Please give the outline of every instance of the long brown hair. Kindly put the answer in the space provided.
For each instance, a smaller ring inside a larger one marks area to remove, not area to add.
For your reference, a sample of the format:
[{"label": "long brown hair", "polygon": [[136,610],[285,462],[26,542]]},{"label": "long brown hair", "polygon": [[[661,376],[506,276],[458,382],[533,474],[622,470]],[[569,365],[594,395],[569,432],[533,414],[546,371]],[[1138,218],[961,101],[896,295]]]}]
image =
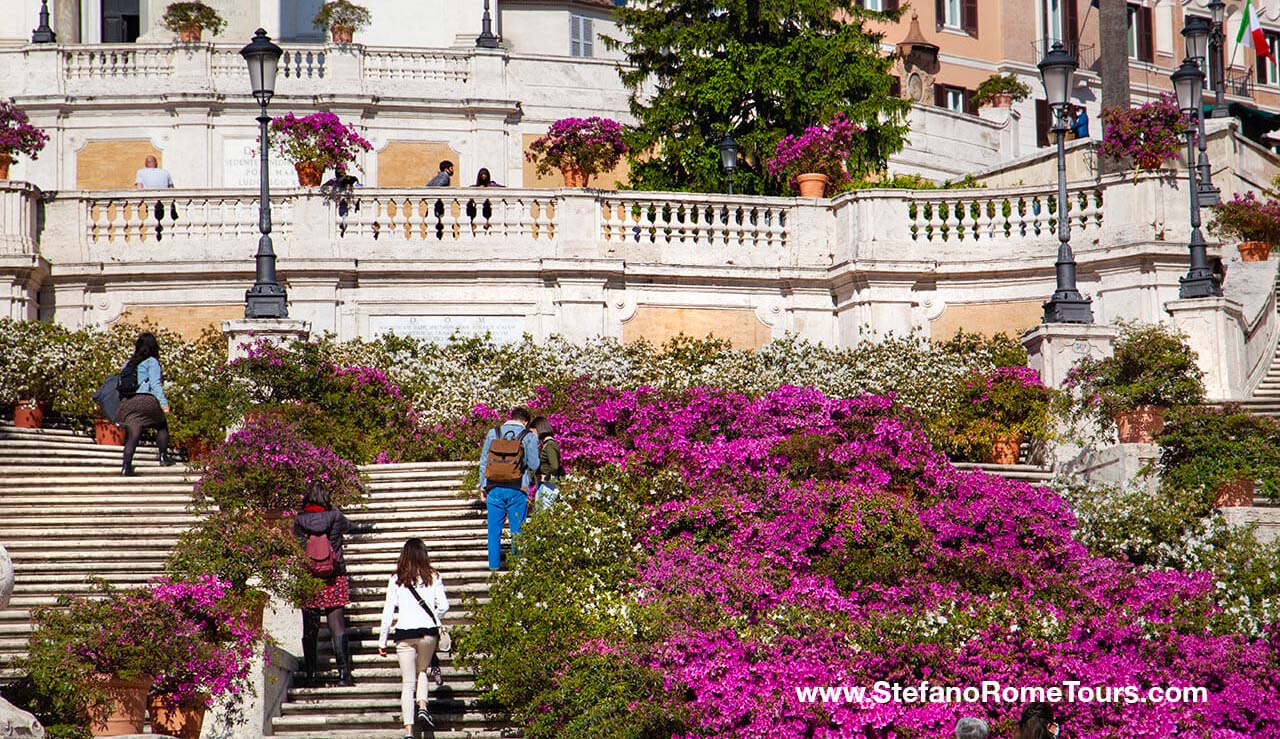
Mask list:
[{"label": "long brown hair", "polygon": [[396,579],[397,585],[407,587],[422,583],[429,586],[433,583],[437,573],[436,569],[432,566],[427,548],[421,539],[415,537],[407,540],[403,547],[398,560],[396,572]]}]

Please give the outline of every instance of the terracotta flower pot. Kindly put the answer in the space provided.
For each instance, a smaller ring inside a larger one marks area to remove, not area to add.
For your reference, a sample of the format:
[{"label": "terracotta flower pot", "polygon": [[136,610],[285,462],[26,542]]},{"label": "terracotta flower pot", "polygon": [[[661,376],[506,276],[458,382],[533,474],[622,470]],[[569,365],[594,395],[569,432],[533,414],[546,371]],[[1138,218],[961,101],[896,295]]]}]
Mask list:
[{"label": "terracotta flower pot", "polygon": [[110,675],[93,675],[92,680],[104,689],[107,695],[107,703],[89,710],[90,729],[94,737],[124,736],[142,733],[146,715],[148,695],[154,679],[149,675],[130,680]]},{"label": "terracotta flower pot", "polygon": [[7,180],[9,177],[9,172],[12,161],[11,154],[8,152],[0,151],[0,180]]},{"label": "terracotta flower pot", "polygon": [[151,694],[148,703],[152,732],[169,735],[181,739],[199,739],[207,709],[203,703],[197,702],[193,705],[175,703],[158,694]]},{"label": "terracotta flower pot", "polygon": [[989,107],[1004,108],[1011,108],[1013,101],[1013,96],[1009,93],[996,93],[991,96],[988,105]]},{"label": "terracotta flower pot", "polygon": [[295,162],[295,170],[296,170],[300,186],[305,187],[318,187],[321,183],[324,170],[324,166],[321,163],[313,161]]},{"label": "terracotta flower pot", "polygon": [[1018,463],[1022,438],[1021,434],[999,434],[994,437],[989,458],[984,459],[984,463],[1006,465],[1013,465]]},{"label": "terracotta flower pot", "polygon": [[805,174],[801,174],[796,177],[800,197],[811,198],[820,198],[824,197],[829,179],[828,175],[815,173],[809,173]]},{"label": "terracotta flower pot", "polygon": [[1246,241],[1239,244],[1238,248],[1243,262],[1257,262],[1266,261],[1269,257],[1271,246],[1267,242],[1257,241]]},{"label": "terracotta flower pot", "polygon": [[202,37],[202,26],[199,24],[192,24],[179,27],[179,41],[183,43],[193,43],[200,42]]},{"label": "terracotta flower pot", "polygon": [[352,43],[354,31],[354,28],[350,26],[342,26],[336,25],[331,27],[331,35],[333,43],[338,44],[347,44]]},{"label": "terracotta flower pot", "polygon": [[203,439],[192,439],[182,443],[187,455],[188,462],[197,463],[207,461],[212,455],[216,448],[216,443]]},{"label": "terracotta flower pot", "polygon": [[566,167],[561,169],[565,187],[572,188],[583,188],[587,187],[589,180],[589,176],[577,167]]},{"label": "terracotta flower pot", "polygon": [[1115,421],[1117,426],[1120,443],[1152,443],[1154,439],[1164,428],[1164,418],[1167,408],[1161,406],[1141,405],[1131,411],[1121,412],[1116,415]]},{"label": "terracotta flower pot", "polygon": [[1239,507],[1252,506],[1254,501],[1255,480],[1242,477],[1220,485],[1215,491],[1214,507],[1218,508],[1229,507]]},{"label": "terracotta flower pot", "polygon": [[94,420],[95,442],[99,445],[123,446],[126,436],[126,429],[115,424],[109,420],[104,418],[99,418]]},{"label": "terracotta flower pot", "polygon": [[14,425],[19,428],[38,429],[42,427],[46,408],[45,404],[29,399],[19,399],[14,408]]}]

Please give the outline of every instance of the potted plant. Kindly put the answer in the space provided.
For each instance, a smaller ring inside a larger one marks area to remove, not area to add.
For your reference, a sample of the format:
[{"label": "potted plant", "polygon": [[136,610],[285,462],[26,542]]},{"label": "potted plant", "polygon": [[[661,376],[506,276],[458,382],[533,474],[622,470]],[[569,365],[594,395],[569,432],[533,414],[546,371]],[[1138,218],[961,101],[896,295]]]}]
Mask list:
[{"label": "potted plant", "polygon": [[12,404],[14,423],[18,428],[41,428],[61,381],[60,374],[67,358],[68,332],[60,326],[44,322],[24,321],[11,324],[12,333],[0,339],[0,345],[7,349],[0,363],[0,389],[4,394],[0,401],[6,405]]},{"label": "potted plant", "polygon": [[786,136],[776,144],[774,156],[764,163],[769,174],[776,177],[787,177],[792,188],[798,190],[801,197],[823,197],[848,188],[852,181],[848,161],[854,152],[855,138],[863,129],[849,120],[844,113],[838,113],[828,124],[808,127],[803,134]]},{"label": "potted plant", "polygon": [[177,623],[172,637],[185,646],[183,657],[159,674],[148,696],[152,730],[182,739],[199,739],[207,709],[220,700],[228,710],[223,717],[228,726],[236,724],[242,697],[253,692],[250,676],[251,661],[263,637],[261,622],[252,623],[242,600],[228,582],[212,574],[205,573],[189,580],[159,579],[149,585],[150,594],[160,607],[169,609]]},{"label": "potted plant", "polygon": [[47,141],[49,136],[41,129],[31,124],[27,115],[10,101],[0,99],[0,180],[8,179],[10,166],[14,161],[14,154],[24,154],[35,160]]},{"label": "potted plant", "polygon": [[181,636],[180,620],[173,609],[159,602],[148,589],[118,590],[99,580],[96,591],[87,596],[60,598],[57,605],[35,608],[25,667],[38,689],[57,704],[87,715],[94,736],[115,736],[142,733],[148,693],[156,678],[183,661],[190,645]]},{"label": "potted plant", "polygon": [[1012,103],[1026,99],[1030,95],[1031,91],[1027,85],[1018,80],[1015,75],[1011,73],[1003,75],[993,74],[979,85],[973,97],[975,105],[1005,108],[1011,107]]},{"label": "potted plant", "polygon": [[178,2],[168,5],[162,17],[162,25],[166,29],[179,34],[179,41],[185,43],[201,42],[202,30],[209,30],[211,34],[217,37],[226,26],[226,22],[215,9],[199,1],[193,2]]},{"label": "potted plant", "polygon": [[1116,425],[1121,443],[1150,443],[1163,427],[1164,415],[1168,408],[1201,403],[1204,397],[1203,373],[1196,364],[1196,355],[1186,344],[1183,335],[1162,324],[1120,323],[1120,331],[1111,356],[1104,358],[1085,357],[1069,370],[1065,384],[1073,393],[1071,415],[1092,420],[1101,430]]},{"label": "potted plant", "polygon": [[1023,440],[1047,441],[1051,437],[1049,411],[1054,391],[1044,385],[1036,371],[1026,367],[999,367],[990,371],[973,370],[958,380],[955,389],[954,409],[934,422],[935,436],[954,454],[966,459],[998,464],[1016,464]]},{"label": "potted plant", "polygon": [[293,113],[272,120],[271,132],[280,136],[280,152],[295,165],[301,187],[319,187],[324,170],[331,168],[342,174],[354,162],[358,151],[369,151],[373,146],[357,133],[354,127],[343,124],[337,115],[329,112],[321,112],[297,118]]},{"label": "potted plant", "polygon": [[1228,404],[1222,407],[1191,406],[1173,410],[1163,431],[1156,439],[1161,451],[1158,461],[1162,484],[1181,490],[1202,492],[1210,496],[1215,507],[1252,505],[1255,487],[1271,500],[1280,499],[1280,423],[1268,417],[1247,412],[1237,404]]},{"label": "potted plant", "polygon": [[1100,113],[1105,132],[1100,150],[1103,155],[1120,162],[1131,162],[1135,169],[1135,178],[1141,171],[1157,169],[1167,161],[1176,160],[1185,144],[1187,125],[1186,116],[1181,112],[1173,95],[1169,94],[1134,108],[1106,108]]},{"label": "potted plant", "polygon": [[365,488],[357,468],[328,448],[308,442],[297,428],[283,423],[278,414],[267,413],[259,415],[251,415],[242,429],[231,435],[204,466],[203,474],[195,487],[195,500],[198,506],[216,505],[220,510],[247,509],[287,515],[299,508],[311,480],[324,480],[329,484],[332,503],[341,508],[362,504],[365,497]]},{"label": "potted plant", "polygon": [[338,44],[352,43],[354,32],[369,25],[371,18],[370,11],[364,7],[345,0],[332,0],[324,3],[313,19],[314,25],[330,30],[333,43]]},{"label": "potted plant", "polygon": [[612,170],[629,150],[623,139],[624,126],[620,123],[607,118],[591,117],[586,119],[572,118],[560,119],[553,123],[547,133],[530,144],[526,159],[535,163],[538,175],[545,175],[553,169],[560,169],[566,187],[586,187],[592,177],[599,173]]},{"label": "potted plant", "polygon": [[228,583],[235,598],[244,605],[250,624],[261,626],[263,610],[270,594],[296,606],[307,602],[324,584],[312,576],[304,561],[300,542],[288,531],[267,521],[249,508],[216,511],[182,534],[166,564],[166,571],[172,575],[188,579],[197,579],[204,575],[212,575]]},{"label": "potted plant", "polygon": [[1240,241],[1238,248],[1243,262],[1264,261],[1269,258],[1271,248],[1280,242],[1280,201],[1270,198],[1260,201],[1251,190],[1242,196],[1237,192],[1230,201],[1213,207],[1209,227],[1210,231],[1220,237]]}]

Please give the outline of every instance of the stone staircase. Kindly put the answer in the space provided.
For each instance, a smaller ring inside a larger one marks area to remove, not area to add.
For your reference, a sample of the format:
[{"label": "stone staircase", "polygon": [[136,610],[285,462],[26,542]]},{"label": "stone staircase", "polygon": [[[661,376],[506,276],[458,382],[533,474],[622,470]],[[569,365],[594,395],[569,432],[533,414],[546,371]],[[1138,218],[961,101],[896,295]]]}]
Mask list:
[{"label": "stone staircase", "polygon": [[[141,448],[135,461],[139,476],[119,478],[120,447],[95,446],[90,439],[60,430],[22,430],[5,424],[0,429],[0,539],[13,559],[17,580],[11,607],[0,611],[0,679],[13,672],[13,661],[23,653],[30,628],[30,609],[54,602],[59,595],[86,592],[88,577],[96,576],[120,586],[141,584],[158,575],[179,534],[197,519],[187,511],[194,475],[183,466],[159,468],[153,449]],[[469,616],[461,606],[464,593],[486,601],[488,573],[483,508],[459,492],[468,463],[442,463],[368,466],[370,497],[366,510],[348,512],[356,528],[347,547],[353,602],[348,608],[356,687],[290,688],[280,714],[271,721],[275,735],[294,737],[400,737],[398,668],[394,659],[377,657],[376,633],[386,583],[404,539],[414,535],[425,539],[446,584],[452,607],[446,623],[465,624]],[[442,655],[443,687],[431,686],[437,739],[498,738],[502,727],[474,708],[475,690],[471,675],[454,667],[450,655]],[[332,666],[327,632],[321,632],[321,668]],[[281,645],[297,654],[298,644]]]}]

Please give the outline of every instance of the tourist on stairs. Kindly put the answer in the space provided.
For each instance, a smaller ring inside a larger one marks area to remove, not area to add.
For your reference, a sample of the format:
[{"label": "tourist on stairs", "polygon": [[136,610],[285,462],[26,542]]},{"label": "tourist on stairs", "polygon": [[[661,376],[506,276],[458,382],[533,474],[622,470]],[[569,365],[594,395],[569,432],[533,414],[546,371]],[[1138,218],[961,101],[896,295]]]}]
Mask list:
[{"label": "tourist on stairs", "polygon": [[490,570],[497,571],[501,565],[500,539],[504,523],[509,522],[512,539],[512,554],[516,551],[516,540],[528,511],[528,492],[539,465],[539,451],[535,435],[528,427],[532,419],[528,409],[519,406],[511,409],[508,420],[499,426],[489,430],[484,440],[479,467],[480,499],[487,507],[488,539],[488,561]]},{"label": "tourist on stairs", "polygon": [[321,481],[311,481],[301,509],[294,518],[293,533],[302,540],[306,549],[306,560],[312,573],[324,580],[326,586],[303,606],[303,652],[306,681],[314,686],[316,680],[318,640],[321,616],[327,620],[340,686],[353,686],[349,639],[346,633],[345,606],[350,602],[348,578],[343,554],[344,536],[350,529],[350,523],[344,515],[332,506],[329,489]]},{"label": "tourist on stairs", "polygon": [[[437,570],[432,566],[428,552],[420,538],[410,538],[405,543],[399,556],[395,574],[389,577],[379,630],[379,655],[386,658],[388,638],[396,642],[395,649],[401,672],[401,705],[405,739],[412,739],[417,704],[416,720],[427,728],[435,727],[428,708],[429,692],[428,671],[439,643],[441,616],[450,609],[443,583]],[[395,631],[391,631],[393,616],[395,620]]]},{"label": "tourist on stairs", "polygon": [[174,464],[168,454],[168,430],[166,416],[170,411],[170,405],[164,394],[158,341],[154,333],[144,332],[136,339],[134,353],[119,374],[118,390],[121,400],[115,422],[126,429],[121,475],[134,476],[133,458],[144,429],[155,428],[160,464],[165,467]]}]

